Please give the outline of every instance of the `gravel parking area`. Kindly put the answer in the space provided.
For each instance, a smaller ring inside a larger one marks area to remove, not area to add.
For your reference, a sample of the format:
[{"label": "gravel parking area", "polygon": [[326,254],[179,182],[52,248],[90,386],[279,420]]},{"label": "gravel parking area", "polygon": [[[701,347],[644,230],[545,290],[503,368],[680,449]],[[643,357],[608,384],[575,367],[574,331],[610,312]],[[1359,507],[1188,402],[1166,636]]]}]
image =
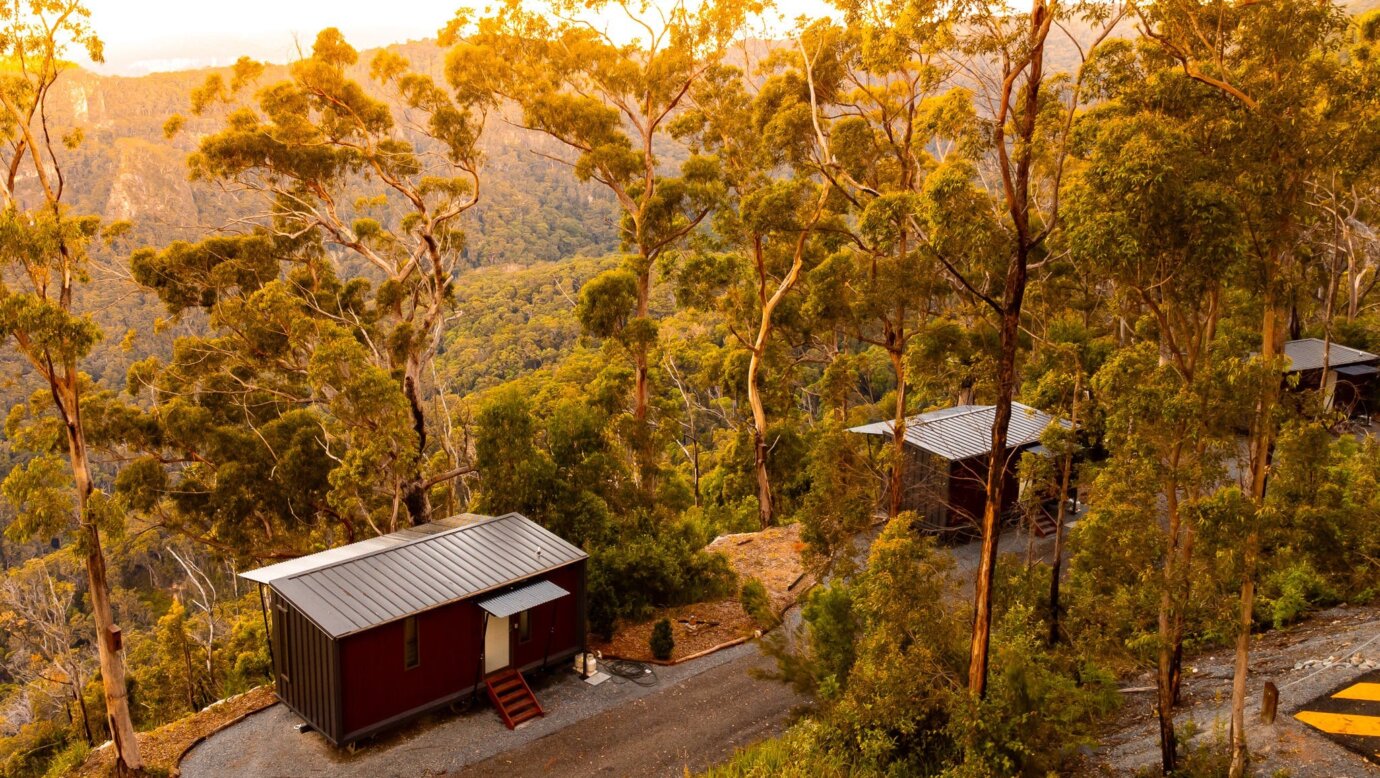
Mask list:
[{"label": "gravel parking area", "polygon": [[[534,690],[548,714],[510,732],[485,701],[460,713],[432,716],[361,745],[352,752],[333,748],[317,733],[299,734],[293,727],[302,720],[282,705],[275,705],[215,735],[193,749],[181,763],[181,774],[187,778],[322,776],[373,778],[445,774],[521,748],[552,734],[563,731],[602,713],[601,728],[618,721],[631,733],[621,747],[641,752],[647,745],[635,735],[655,725],[657,716],[672,719],[700,715],[717,722],[725,742],[724,755],[736,744],[734,733],[767,735],[802,701],[785,685],[749,678],[750,668],[771,666],[754,643],[747,643],[676,666],[655,668],[657,684],[645,686],[616,678],[592,687],[564,668],[545,678],[533,679]],[[667,728],[657,746],[668,754],[698,752],[707,747],[705,731],[682,731]],[[694,696],[701,682],[718,690],[712,702]],[[546,760],[582,759],[579,753],[561,753],[554,744]],[[616,743],[599,752],[599,760],[618,759]],[[685,710],[683,703],[691,701],[701,707]],[[647,698],[646,706],[629,704]],[[640,769],[626,774],[649,774]]]},{"label": "gravel parking area", "polygon": [[781,733],[793,708],[805,702],[782,683],[745,678],[745,670],[772,668],[773,659],[748,653],[738,659],[706,671],[694,679],[595,716],[536,741],[466,767],[455,775],[471,778],[490,776],[559,776],[563,778],[590,778],[597,776],[644,778],[674,778],[697,772],[729,758],[735,749]]}]

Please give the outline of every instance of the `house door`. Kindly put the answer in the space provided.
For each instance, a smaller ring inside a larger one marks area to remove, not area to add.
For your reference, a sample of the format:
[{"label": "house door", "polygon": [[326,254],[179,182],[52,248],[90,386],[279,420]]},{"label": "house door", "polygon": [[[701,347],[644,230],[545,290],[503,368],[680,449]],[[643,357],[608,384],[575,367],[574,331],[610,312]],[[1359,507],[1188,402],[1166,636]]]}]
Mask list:
[{"label": "house door", "polygon": [[510,617],[497,617],[490,615],[487,620],[487,624],[485,636],[485,649],[484,670],[486,674],[505,668],[510,664],[510,654],[511,640]]}]

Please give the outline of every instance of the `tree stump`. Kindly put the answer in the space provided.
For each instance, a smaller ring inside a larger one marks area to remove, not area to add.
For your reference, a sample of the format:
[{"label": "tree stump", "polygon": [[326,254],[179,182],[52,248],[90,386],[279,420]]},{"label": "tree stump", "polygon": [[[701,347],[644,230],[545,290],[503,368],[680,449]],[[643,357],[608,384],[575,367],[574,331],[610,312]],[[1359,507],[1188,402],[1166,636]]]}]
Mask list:
[{"label": "tree stump", "polygon": [[1267,681],[1264,686],[1262,697],[1261,712],[1260,717],[1263,724],[1273,724],[1275,719],[1278,705],[1279,693],[1278,689],[1274,683]]}]

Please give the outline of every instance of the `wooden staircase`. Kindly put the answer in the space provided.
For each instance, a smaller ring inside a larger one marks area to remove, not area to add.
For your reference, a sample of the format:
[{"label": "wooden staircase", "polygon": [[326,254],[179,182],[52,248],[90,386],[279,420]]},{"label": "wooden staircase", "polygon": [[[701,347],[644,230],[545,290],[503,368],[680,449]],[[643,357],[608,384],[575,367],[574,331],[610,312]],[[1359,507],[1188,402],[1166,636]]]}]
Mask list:
[{"label": "wooden staircase", "polygon": [[1040,537],[1048,537],[1055,534],[1057,528],[1056,519],[1047,512],[1043,510],[1034,511],[1033,522],[1033,529],[1035,534]]},{"label": "wooden staircase", "polygon": [[489,698],[509,729],[513,729],[523,722],[544,715],[543,710],[520,672],[512,668],[507,668],[491,674],[485,678]]}]

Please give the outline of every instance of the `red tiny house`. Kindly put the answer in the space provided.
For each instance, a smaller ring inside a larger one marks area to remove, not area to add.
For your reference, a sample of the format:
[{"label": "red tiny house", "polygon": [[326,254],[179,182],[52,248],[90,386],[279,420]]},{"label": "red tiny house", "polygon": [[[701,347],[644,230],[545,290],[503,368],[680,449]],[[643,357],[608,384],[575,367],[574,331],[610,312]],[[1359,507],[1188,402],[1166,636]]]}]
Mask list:
[{"label": "red tiny house", "polygon": [[[585,553],[525,518],[511,513],[499,518],[465,515],[242,574],[266,589],[276,688],[279,699],[335,745],[344,745],[483,690],[487,669],[523,672],[561,664],[585,648]],[[491,612],[502,612],[508,640],[505,651],[495,650],[486,629],[500,622]]]}]

